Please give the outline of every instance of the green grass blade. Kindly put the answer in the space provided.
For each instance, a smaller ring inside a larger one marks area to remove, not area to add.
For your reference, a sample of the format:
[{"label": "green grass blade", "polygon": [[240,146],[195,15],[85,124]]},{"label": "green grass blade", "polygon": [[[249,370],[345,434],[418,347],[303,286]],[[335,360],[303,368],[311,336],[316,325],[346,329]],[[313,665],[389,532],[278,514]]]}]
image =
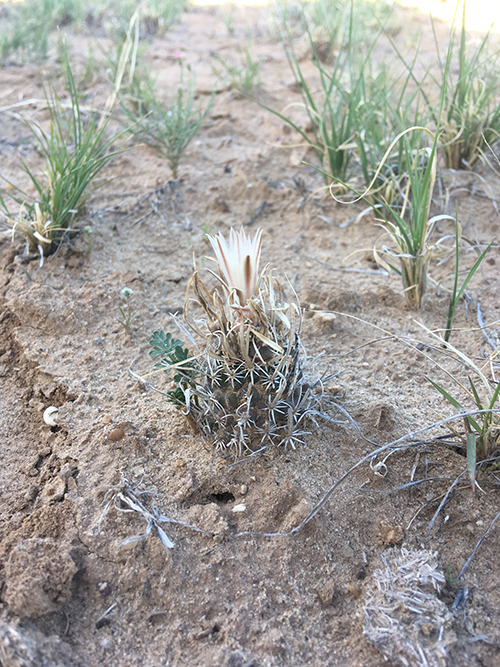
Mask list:
[{"label": "green grass blade", "polygon": [[[435,388],[440,393],[456,408],[461,412],[465,411],[464,410],[460,403],[454,398],[443,388],[428,377],[426,378]],[[475,420],[470,416],[466,418],[470,424],[478,434],[481,434],[482,430],[476,420]]]},{"label": "green grass blade", "polygon": [[467,433],[467,465],[469,476],[471,483],[473,490],[475,486],[477,455],[476,433]]}]

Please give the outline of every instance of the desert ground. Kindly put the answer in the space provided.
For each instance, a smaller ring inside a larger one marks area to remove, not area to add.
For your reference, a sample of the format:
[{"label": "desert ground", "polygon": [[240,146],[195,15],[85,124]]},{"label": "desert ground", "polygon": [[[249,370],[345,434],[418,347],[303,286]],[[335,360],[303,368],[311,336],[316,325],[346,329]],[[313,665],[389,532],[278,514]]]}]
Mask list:
[{"label": "desert ground", "polygon": [[[338,203],[325,191],[323,178],[313,167],[315,156],[288,125],[261,105],[283,111],[289,104],[295,122],[307,132],[307,119],[269,7],[188,5],[178,22],[163,33],[153,31],[140,38],[159,92],[167,98],[178,84],[179,56],[196,74],[197,100],[206,103],[216,85],[213,107],[182,158],[177,180],[154,148],[127,136],[127,150],[111,159],[66,242],[43,262],[3,225],[0,246],[0,410],[2,463],[0,471],[0,653],[2,665],[141,667],[197,665],[201,667],[315,666],[380,667],[386,664],[493,667],[500,662],[499,525],[492,526],[460,580],[456,577],[500,510],[495,467],[481,469],[474,492],[468,479],[465,452],[447,426],[423,429],[457,412],[425,378],[453,389],[450,373],[467,383],[467,368],[428,333],[445,327],[454,257],[431,261],[429,285],[420,310],[407,309],[399,276],[378,266],[372,250],[382,232],[372,215],[357,216],[367,205]],[[166,391],[172,378],[154,371],[148,342],[154,330],[177,332],[172,314],[181,313],[195,260],[210,287],[216,283],[206,270],[213,252],[205,236],[244,226],[249,235],[263,229],[262,265],[269,264],[285,285],[287,299],[297,295],[303,312],[301,342],[318,375],[336,375],[325,386],[325,413],[294,448],[275,447],[256,458],[238,459],[192,431],[181,411],[149,385]],[[61,71],[56,41],[43,62],[7,61],[0,69],[0,149],[2,177],[33,193],[23,163],[42,175],[42,157],[21,114],[49,127],[43,83]],[[432,206],[436,213],[458,214],[469,244],[461,247],[461,272],[471,267],[480,249],[499,236],[500,179],[491,164],[479,163],[471,170],[448,170],[440,160]],[[470,298],[457,304],[450,342],[488,372],[496,372],[491,343],[498,345],[500,310],[499,246],[497,239],[466,289]],[[382,604],[377,587],[381,573],[396,555],[434,552],[441,585],[426,592],[433,609],[414,613],[393,603],[393,634],[385,641],[367,631],[368,608]],[[435,48],[428,15],[414,8],[396,7],[390,22],[390,38],[407,54],[420,38],[419,68],[429,67]],[[63,25],[74,73],[82,73],[91,51],[98,62],[113,48],[110,32],[95,18]],[[214,52],[227,62],[237,62],[249,34],[260,70],[248,98],[214,74]],[[166,548],[155,527],[145,539],[146,521],[138,512],[118,511],[119,496],[133,488],[149,509],[181,523],[161,523],[174,547]],[[88,80],[82,103],[86,108],[103,109],[112,87],[102,64]],[[338,485],[319,511],[299,531],[280,536],[298,526],[341,476],[364,457],[369,457]],[[373,54],[374,63],[396,61],[389,37],[382,35]],[[133,291],[129,306],[138,314],[128,331],[120,322],[124,287]],[[293,37],[305,73],[315,77],[306,37]],[[370,462],[370,451],[402,438],[402,449]],[[415,640],[427,653],[409,662],[404,642]],[[449,22],[435,21],[438,37],[447,39]],[[45,409],[58,408],[53,426],[43,421]],[[443,220],[436,233],[453,234],[453,223]],[[119,105],[109,127],[121,127]],[[469,32],[472,43],[482,33]]]}]

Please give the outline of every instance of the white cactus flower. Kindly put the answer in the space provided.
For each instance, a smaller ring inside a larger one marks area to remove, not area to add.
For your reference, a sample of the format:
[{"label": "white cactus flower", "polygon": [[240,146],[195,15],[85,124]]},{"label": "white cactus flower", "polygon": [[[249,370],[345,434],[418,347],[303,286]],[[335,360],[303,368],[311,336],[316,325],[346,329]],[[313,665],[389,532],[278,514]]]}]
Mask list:
[{"label": "white cactus flower", "polygon": [[252,297],[256,295],[258,283],[258,269],[260,258],[262,238],[262,229],[258,230],[254,238],[250,239],[243,230],[236,232],[231,228],[228,242],[220,232],[218,236],[207,235],[216,255],[217,261],[228,288],[236,291],[240,305],[244,308]]}]

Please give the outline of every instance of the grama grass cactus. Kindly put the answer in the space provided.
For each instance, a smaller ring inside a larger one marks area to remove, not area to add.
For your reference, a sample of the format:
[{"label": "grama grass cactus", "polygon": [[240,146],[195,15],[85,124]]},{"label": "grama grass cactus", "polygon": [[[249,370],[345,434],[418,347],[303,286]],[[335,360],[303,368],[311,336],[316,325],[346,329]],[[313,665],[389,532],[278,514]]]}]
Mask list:
[{"label": "grama grass cactus", "polygon": [[177,322],[196,350],[194,355],[169,333],[155,331],[150,342],[153,347],[150,356],[161,359],[155,368],[174,373],[175,388],[168,392],[169,399],[181,409],[197,432],[214,440],[218,449],[230,450],[237,458],[256,455],[275,445],[294,448],[308,432],[307,428],[321,416],[320,407],[324,379],[308,378],[307,371],[314,375],[313,362],[309,363],[299,337],[303,315],[297,303],[287,303],[280,281],[266,268],[259,274],[262,234],[260,229],[251,240],[244,232],[231,230],[228,241],[221,235],[208,237],[216,256],[218,272],[209,271],[217,280],[217,288],[212,292],[205,286],[196,267],[188,286],[184,310],[184,321]]}]

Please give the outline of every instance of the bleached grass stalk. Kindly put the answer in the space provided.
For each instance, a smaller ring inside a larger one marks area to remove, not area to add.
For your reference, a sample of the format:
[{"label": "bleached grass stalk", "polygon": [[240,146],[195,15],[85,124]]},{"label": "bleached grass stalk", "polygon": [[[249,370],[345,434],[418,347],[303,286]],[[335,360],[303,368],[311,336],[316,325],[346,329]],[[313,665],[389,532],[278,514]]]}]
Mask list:
[{"label": "bleached grass stalk", "polygon": [[143,534],[132,536],[126,539],[120,544],[119,549],[126,551],[132,549],[139,543],[147,540],[154,526],[165,548],[171,549],[175,546],[163,529],[160,524],[164,523],[177,524],[211,537],[210,534],[197,527],[182,521],[172,519],[160,513],[156,507],[149,508],[146,498],[155,494],[148,491],[137,491],[137,487],[133,487],[127,478],[123,478],[118,486],[109,490],[105,495],[103,502],[105,506],[98,521],[98,533],[101,529],[101,523],[111,506],[118,512],[139,515],[146,521],[146,528]]}]

